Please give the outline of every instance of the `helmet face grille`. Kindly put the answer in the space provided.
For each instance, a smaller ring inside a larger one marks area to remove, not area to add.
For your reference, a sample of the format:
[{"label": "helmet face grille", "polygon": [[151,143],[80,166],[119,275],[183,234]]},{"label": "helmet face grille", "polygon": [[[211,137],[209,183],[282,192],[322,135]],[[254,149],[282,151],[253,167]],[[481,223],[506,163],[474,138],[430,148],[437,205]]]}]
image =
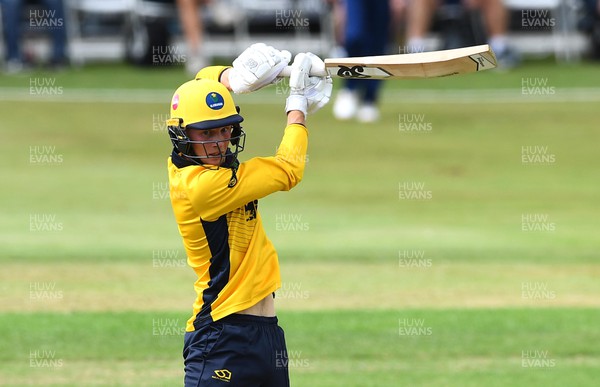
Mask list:
[{"label": "helmet face grille", "polygon": [[187,156],[190,152],[194,153],[192,147],[185,131],[181,125],[175,126],[168,126],[168,130],[169,136],[174,147],[179,154]]},{"label": "helmet face grille", "polygon": [[[210,154],[205,147],[210,144],[216,144],[227,143],[226,152],[220,154],[221,160],[219,166],[230,167],[237,161],[238,154],[244,150],[246,135],[239,124],[234,124],[232,131],[232,136],[227,140],[193,141],[190,139],[181,125],[175,126],[169,126],[168,130],[171,141],[177,153],[198,165],[203,165],[205,159],[211,159],[216,157],[207,155]],[[204,147],[206,156],[198,156],[194,151],[193,144],[200,144]]]}]

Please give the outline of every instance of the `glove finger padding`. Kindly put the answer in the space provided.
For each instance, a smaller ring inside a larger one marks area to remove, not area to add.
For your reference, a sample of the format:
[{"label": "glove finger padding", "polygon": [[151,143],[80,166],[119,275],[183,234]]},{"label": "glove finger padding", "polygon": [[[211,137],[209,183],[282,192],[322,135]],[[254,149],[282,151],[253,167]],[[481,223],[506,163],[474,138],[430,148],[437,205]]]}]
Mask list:
[{"label": "glove finger padding", "polygon": [[291,72],[289,80],[290,94],[298,94],[303,95],[306,87],[307,87],[309,74],[311,67],[311,59],[304,53],[300,53],[295,56],[294,61],[291,67]]},{"label": "glove finger padding", "polygon": [[[325,77],[309,77],[307,81],[308,82],[305,91],[305,96],[307,97],[308,107],[307,112],[310,114],[314,113],[327,104],[331,96],[333,85],[330,75]],[[305,56],[311,60],[311,69],[317,71],[324,72],[325,66],[324,61],[322,60],[316,55],[308,51]]]},{"label": "glove finger padding", "polygon": [[280,51],[263,43],[256,43],[249,47],[233,61],[233,67],[229,73],[229,81],[231,89],[237,94],[255,91],[273,82],[282,69],[287,66],[291,58],[289,51]]},{"label": "glove finger padding", "polygon": [[326,75],[326,70],[324,61],[316,55],[310,52],[307,52],[306,55],[310,58],[311,62],[311,71],[318,74],[319,73],[325,73]]},{"label": "glove finger padding", "polygon": [[308,101],[305,95],[305,90],[309,82],[309,74],[311,67],[311,60],[305,53],[297,54],[291,67],[291,72],[289,80],[290,94],[287,99],[285,109],[287,113],[292,110],[297,110],[302,112],[306,117],[308,106]]},{"label": "glove finger padding", "polygon": [[308,106],[307,113],[312,114],[319,110],[329,102],[332,93],[333,83],[330,75],[325,77],[309,77],[308,80],[309,84],[305,91],[305,96],[307,99]]}]

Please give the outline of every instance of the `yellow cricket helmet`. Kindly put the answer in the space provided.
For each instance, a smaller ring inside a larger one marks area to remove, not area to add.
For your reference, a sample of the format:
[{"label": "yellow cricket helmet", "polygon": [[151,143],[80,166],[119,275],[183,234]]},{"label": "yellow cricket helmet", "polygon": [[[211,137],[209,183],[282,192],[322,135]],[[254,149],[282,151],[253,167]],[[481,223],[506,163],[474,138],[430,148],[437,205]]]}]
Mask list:
[{"label": "yellow cricket helmet", "polygon": [[239,113],[239,108],[235,104],[229,90],[219,82],[207,79],[194,79],[183,84],[176,90],[171,100],[170,113],[170,118],[167,122],[169,135],[177,153],[190,159],[201,159],[194,154],[192,144],[197,143],[189,139],[186,130],[203,130],[219,128],[231,125],[233,128],[231,137],[228,141],[236,147],[233,151],[229,151],[227,156],[236,158],[238,153],[243,150],[245,141],[245,134],[241,129],[240,123],[244,120]]},{"label": "yellow cricket helmet", "polygon": [[194,129],[210,129],[217,128],[242,122],[243,118],[238,113],[232,97],[230,93],[224,85],[216,81],[205,79],[195,79],[182,84],[175,92],[171,101],[170,118],[181,118],[183,128],[187,127],[191,125]]}]

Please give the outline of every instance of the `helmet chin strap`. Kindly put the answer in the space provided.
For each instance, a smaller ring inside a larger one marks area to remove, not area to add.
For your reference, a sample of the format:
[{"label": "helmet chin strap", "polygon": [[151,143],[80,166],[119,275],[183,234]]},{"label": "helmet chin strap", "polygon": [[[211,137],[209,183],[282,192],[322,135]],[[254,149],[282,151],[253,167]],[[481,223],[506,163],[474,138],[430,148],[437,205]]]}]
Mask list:
[{"label": "helmet chin strap", "polygon": [[232,175],[229,183],[228,186],[230,188],[234,187],[237,183],[237,178],[236,173],[240,163],[239,162],[236,155],[232,152],[228,148],[226,152],[226,159],[224,164],[226,164],[224,166],[231,169],[232,173]]},{"label": "helmet chin strap", "polygon": [[225,156],[225,160],[223,164],[223,166],[227,167],[228,168],[233,168],[237,169],[239,165],[239,161],[234,153],[228,148],[226,151]]}]

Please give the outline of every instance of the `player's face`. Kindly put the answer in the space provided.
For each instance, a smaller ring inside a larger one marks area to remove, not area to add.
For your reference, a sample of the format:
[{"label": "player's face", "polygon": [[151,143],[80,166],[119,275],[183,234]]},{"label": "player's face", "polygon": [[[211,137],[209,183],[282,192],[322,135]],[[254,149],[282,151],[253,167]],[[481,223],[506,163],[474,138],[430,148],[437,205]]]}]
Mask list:
[{"label": "player's face", "polygon": [[196,155],[202,158],[201,163],[219,166],[225,161],[225,157],[232,131],[232,126],[226,126],[224,127],[206,130],[195,130],[197,129],[188,130],[188,135],[190,140],[200,142],[193,144],[193,148]]}]

